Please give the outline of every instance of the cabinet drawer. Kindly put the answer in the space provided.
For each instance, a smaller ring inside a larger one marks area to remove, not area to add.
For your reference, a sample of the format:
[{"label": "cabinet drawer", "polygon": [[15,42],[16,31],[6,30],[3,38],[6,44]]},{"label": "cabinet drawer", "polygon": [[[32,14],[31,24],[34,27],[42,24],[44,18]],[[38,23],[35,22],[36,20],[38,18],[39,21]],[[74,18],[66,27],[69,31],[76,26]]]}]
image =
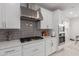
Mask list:
[{"label": "cabinet drawer", "polygon": [[37,56],[35,55],[40,56],[44,55],[44,46],[43,42],[35,44],[24,45],[23,48],[23,55],[26,56]]},{"label": "cabinet drawer", "polygon": [[17,47],[9,48],[1,50],[0,51],[0,56],[16,56],[21,55],[21,47],[19,46]]},{"label": "cabinet drawer", "polygon": [[33,43],[27,45],[27,44],[22,46],[26,49],[31,48],[31,49],[39,46],[43,46],[44,44],[44,42],[40,42],[36,43],[37,42]]},{"label": "cabinet drawer", "polygon": [[40,56],[44,55],[44,47],[42,46],[43,47],[39,46],[41,47],[37,47],[25,49],[23,51],[23,55],[26,56],[36,56],[38,54]]}]

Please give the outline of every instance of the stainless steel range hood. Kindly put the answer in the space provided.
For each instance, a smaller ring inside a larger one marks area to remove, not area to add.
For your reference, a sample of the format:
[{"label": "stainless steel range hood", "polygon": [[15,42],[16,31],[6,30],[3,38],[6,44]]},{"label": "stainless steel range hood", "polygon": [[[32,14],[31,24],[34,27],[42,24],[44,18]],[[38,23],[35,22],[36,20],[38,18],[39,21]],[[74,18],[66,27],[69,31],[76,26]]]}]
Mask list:
[{"label": "stainless steel range hood", "polygon": [[27,4],[27,7],[25,7],[21,6],[21,19],[31,20],[34,21],[38,21],[43,20],[43,16],[42,16],[40,8],[37,10],[33,10],[29,8],[29,4]]}]

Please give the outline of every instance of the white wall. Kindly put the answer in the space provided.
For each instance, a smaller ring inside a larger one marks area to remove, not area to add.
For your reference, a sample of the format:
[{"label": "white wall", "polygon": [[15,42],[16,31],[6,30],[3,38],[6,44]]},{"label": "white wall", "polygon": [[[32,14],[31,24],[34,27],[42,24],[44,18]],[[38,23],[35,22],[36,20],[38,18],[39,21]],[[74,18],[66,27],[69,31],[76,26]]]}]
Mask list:
[{"label": "white wall", "polygon": [[79,18],[74,18],[76,19],[71,19],[70,24],[70,37],[74,39],[75,39],[75,36],[78,35],[79,35]]}]

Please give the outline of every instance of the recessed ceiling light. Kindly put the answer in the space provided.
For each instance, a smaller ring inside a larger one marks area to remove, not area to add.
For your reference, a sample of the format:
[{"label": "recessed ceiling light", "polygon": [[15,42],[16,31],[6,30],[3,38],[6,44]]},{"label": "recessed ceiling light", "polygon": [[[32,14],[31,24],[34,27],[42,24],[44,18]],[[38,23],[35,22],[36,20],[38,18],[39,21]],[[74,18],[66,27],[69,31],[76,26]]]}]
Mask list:
[{"label": "recessed ceiling light", "polygon": [[75,16],[74,14],[74,17],[78,17],[77,13]]},{"label": "recessed ceiling light", "polygon": [[69,14],[73,14],[73,12],[69,12]]}]

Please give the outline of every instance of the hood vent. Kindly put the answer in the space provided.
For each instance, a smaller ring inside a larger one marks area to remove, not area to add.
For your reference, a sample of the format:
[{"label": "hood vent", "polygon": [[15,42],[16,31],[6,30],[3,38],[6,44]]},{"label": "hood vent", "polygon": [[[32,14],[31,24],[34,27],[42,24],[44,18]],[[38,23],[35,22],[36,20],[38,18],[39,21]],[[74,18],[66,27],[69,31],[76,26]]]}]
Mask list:
[{"label": "hood vent", "polygon": [[43,17],[41,13],[41,9],[40,8],[37,10],[33,10],[29,8],[29,4],[27,4],[27,7],[25,7],[21,6],[21,19],[27,20],[38,21],[43,20]]}]

